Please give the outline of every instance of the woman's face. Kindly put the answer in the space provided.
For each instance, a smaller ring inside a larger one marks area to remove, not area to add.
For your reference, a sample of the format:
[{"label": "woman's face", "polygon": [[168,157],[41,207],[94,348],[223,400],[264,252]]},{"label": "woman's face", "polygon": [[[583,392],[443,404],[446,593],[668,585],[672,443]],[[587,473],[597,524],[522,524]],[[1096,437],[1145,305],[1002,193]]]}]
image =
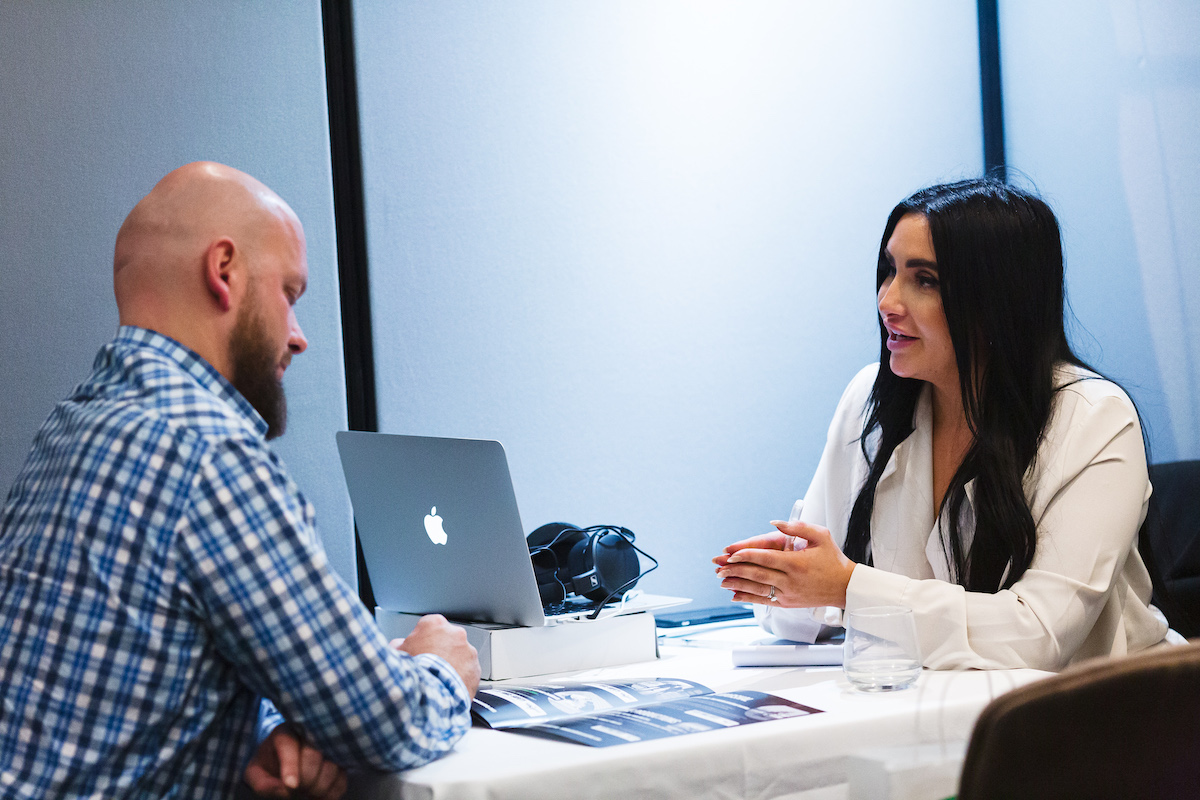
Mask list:
[{"label": "woman's face", "polygon": [[937,388],[957,393],[959,389],[957,365],[939,288],[939,275],[928,222],[923,215],[912,213],[901,217],[885,247],[886,258],[891,268],[878,293],[878,310],[889,335],[887,342],[892,372],[898,376],[928,381]]}]

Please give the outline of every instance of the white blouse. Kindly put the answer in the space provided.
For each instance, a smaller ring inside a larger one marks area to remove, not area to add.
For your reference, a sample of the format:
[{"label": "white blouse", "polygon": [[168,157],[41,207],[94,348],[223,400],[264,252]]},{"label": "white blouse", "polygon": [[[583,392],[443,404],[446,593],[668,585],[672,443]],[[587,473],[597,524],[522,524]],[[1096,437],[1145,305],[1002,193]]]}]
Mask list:
[{"label": "white blouse", "polygon": [[[1086,658],[1134,652],[1163,641],[1168,624],[1150,604],[1151,582],[1137,550],[1137,536],[1151,493],[1140,426],[1134,406],[1118,386],[1084,370],[1063,364],[1051,418],[1036,459],[1024,478],[1025,493],[1037,530],[1036,552],[1030,567],[1012,587],[995,593],[971,592],[952,582],[951,566],[934,519],[932,493],[932,404],[928,388],[922,393],[915,413],[913,433],[893,452],[877,487],[871,527],[872,567],[856,565],[847,589],[847,610],[878,605],[904,605],[914,610],[925,667],[936,668],[1032,668],[1056,670]],[[805,498],[802,521],[827,527],[840,547],[844,545],[851,507],[869,471],[859,444],[867,402],[878,367],[864,367],[845,390],[830,427],[826,447]],[[810,641],[821,621],[834,622],[838,616],[823,610],[756,607],[762,627],[778,636]],[[970,483],[960,525],[968,541],[975,524]]]}]

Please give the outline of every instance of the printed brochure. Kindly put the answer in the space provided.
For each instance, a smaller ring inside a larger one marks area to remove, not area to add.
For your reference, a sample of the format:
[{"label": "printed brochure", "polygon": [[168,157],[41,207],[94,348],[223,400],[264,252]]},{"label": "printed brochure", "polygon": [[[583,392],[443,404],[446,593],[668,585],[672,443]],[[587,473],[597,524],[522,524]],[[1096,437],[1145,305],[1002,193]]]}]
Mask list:
[{"label": "printed brochure", "polygon": [[665,678],[651,678],[618,681],[570,682],[529,685],[504,684],[479,689],[473,702],[472,714],[478,725],[597,747],[651,740],[813,714],[822,711],[773,695],[755,691],[716,692],[694,681]]}]

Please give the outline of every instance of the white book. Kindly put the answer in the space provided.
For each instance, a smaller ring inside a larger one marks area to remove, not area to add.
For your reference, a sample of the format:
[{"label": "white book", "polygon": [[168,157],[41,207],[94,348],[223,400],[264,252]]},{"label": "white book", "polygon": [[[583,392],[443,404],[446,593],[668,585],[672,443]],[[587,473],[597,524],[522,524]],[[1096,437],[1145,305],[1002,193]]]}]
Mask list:
[{"label": "white book", "polygon": [[[483,678],[490,681],[581,670],[654,660],[658,657],[655,619],[651,613],[639,612],[589,621],[536,627],[510,626],[485,623],[456,623],[466,630],[468,641],[477,649]],[[376,608],[376,621],[388,639],[404,637],[413,630],[421,616]]]}]

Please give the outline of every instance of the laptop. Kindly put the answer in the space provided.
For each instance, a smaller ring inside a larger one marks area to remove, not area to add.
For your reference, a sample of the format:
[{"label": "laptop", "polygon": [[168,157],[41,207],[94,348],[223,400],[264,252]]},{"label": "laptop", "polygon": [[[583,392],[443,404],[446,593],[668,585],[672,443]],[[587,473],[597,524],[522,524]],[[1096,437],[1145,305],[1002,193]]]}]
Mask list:
[{"label": "laptop", "polygon": [[[345,431],[335,434],[362,548],[376,602],[382,609],[412,613],[439,613],[455,620],[535,627],[593,612],[596,604],[585,601],[574,607],[558,608],[550,618],[543,610],[503,446],[495,441]],[[627,610],[647,610],[643,603]]]}]

